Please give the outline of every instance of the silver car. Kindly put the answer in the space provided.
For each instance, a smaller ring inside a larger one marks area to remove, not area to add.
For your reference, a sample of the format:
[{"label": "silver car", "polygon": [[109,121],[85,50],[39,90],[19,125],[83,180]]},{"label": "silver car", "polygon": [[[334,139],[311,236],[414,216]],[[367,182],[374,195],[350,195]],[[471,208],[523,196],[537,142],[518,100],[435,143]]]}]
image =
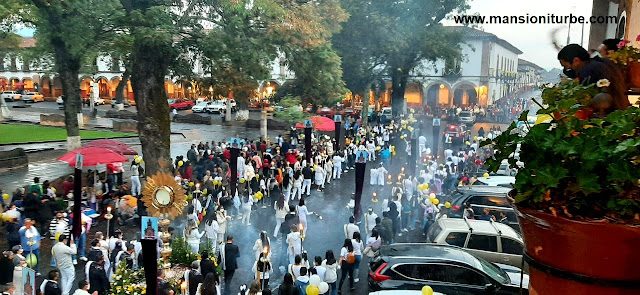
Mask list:
[{"label": "silver car", "polygon": [[495,263],[510,265],[518,268],[522,267],[522,257],[524,245],[522,237],[513,229],[509,226],[499,222],[480,220],[470,220],[465,217],[464,219],[452,218],[442,218],[436,221],[429,229],[427,236],[427,241],[432,243],[458,246],[473,254],[486,260]]}]

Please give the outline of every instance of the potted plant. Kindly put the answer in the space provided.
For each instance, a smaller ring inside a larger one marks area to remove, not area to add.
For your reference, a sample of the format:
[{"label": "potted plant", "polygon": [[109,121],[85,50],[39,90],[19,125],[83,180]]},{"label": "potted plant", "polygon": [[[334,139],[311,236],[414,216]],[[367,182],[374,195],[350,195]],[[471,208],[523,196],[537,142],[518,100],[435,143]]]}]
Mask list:
[{"label": "potted plant", "polygon": [[[544,87],[537,120],[534,125],[527,124],[526,132],[519,132],[514,122],[501,135],[492,140],[484,141],[480,146],[492,146],[495,152],[486,162],[494,173],[505,158],[513,169],[517,170],[515,188],[510,195],[519,219],[525,243],[524,257],[530,267],[530,294],[640,294],[640,256],[638,252],[640,240],[640,109],[634,106],[596,117],[584,107],[607,86],[608,81],[599,81],[598,85],[584,86],[572,80],[565,80],[558,85]],[[528,111],[519,118],[526,123]],[[524,165],[515,165],[520,160]],[[519,159],[513,158],[518,153]]]},{"label": "potted plant", "polygon": [[[626,76],[628,87],[633,88],[640,88],[640,48],[636,48],[628,44],[630,44],[629,40],[622,40],[618,45],[618,50],[610,54],[609,58],[621,67]],[[636,36],[636,41],[640,42],[640,35]]]}]

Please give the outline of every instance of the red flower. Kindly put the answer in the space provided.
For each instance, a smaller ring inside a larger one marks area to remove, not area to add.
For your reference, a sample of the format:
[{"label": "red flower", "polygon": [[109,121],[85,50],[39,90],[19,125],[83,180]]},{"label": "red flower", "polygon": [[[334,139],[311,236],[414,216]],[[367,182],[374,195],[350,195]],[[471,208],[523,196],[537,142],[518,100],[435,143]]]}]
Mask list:
[{"label": "red flower", "polygon": [[620,41],[617,46],[619,50],[620,48],[621,50],[621,48],[626,46],[629,42],[630,41],[625,39],[621,41]]},{"label": "red flower", "polygon": [[636,37],[636,41],[640,42],[640,34]]}]

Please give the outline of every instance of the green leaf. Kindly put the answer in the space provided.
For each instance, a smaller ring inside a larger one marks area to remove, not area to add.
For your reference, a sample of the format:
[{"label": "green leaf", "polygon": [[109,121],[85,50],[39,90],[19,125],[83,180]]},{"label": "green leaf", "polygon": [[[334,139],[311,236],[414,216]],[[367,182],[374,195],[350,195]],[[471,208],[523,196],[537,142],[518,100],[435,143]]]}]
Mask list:
[{"label": "green leaf", "polygon": [[580,173],[576,176],[577,178],[580,189],[585,195],[587,195],[598,192],[601,190],[601,186],[599,183],[599,175],[587,172],[588,173]]},{"label": "green leaf", "polygon": [[636,137],[634,138],[626,139],[616,146],[614,153],[626,152],[629,151],[636,150],[637,148],[640,144],[640,138]]},{"label": "green leaf", "polygon": [[569,174],[568,170],[560,166],[556,165],[550,162],[547,166],[543,166],[537,169],[532,177],[532,182],[535,184],[542,184],[550,188],[557,188],[560,180],[564,178]]},{"label": "green leaf", "polygon": [[523,112],[522,113],[519,118],[518,121],[527,122],[528,122],[528,118],[527,117],[529,113],[529,110],[527,110]]}]

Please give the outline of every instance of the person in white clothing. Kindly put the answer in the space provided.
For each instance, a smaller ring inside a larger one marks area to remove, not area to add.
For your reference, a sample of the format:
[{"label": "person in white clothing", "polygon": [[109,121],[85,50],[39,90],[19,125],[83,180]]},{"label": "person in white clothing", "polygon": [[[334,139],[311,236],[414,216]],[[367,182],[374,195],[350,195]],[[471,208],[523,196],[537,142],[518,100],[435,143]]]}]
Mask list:
[{"label": "person in white clothing", "polygon": [[339,154],[340,153],[336,153],[333,158],[333,179],[339,179],[341,178],[342,170],[342,164],[344,160]]},{"label": "person in white clothing", "polygon": [[358,282],[359,281],[359,277],[360,263],[362,259],[362,252],[364,249],[364,244],[360,234],[360,232],[355,232],[351,241],[354,249],[354,253],[356,260],[354,267],[354,282]]},{"label": "person in white clothing", "polygon": [[133,196],[139,196],[141,193],[141,185],[139,177],[139,167],[136,158],[136,160],[132,161],[131,168],[130,166],[131,176],[131,192]]},{"label": "person in white clothing", "polygon": [[187,226],[184,231],[185,240],[189,245],[193,253],[199,253],[200,240],[204,235],[206,233],[206,229],[202,232],[199,231],[196,222],[192,220],[190,220]]},{"label": "person in white clothing", "polygon": [[[90,295],[90,293],[88,291],[90,287],[89,283],[85,280],[80,280],[78,283],[78,289],[75,290],[73,294],[74,295]],[[93,294],[95,295],[98,293],[95,290]]]},{"label": "person in white clothing", "polygon": [[365,213],[365,227],[367,236],[370,236],[372,231],[376,224],[375,220],[378,216],[373,210],[373,208],[369,208],[367,213]]},{"label": "person in white clothing", "polygon": [[325,182],[327,183],[331,183],[332,176],[333,172],[333,161],[328,158],[327,158],[324,165],[325,177]]},{"label": "person in white clothing", "polygon": [[299,204],[296,208],[300,224],[304,227],[301,234],[305,234],[308,228],[307,223],[307,216],[313,214],[313,212],[308,211],[308,210],[305,204],[305,200],[304,199],[300,199]]},{"label": "person in white clothing", "polygon": [[259,260],[261,256],[265,251],[265,249],[267,254],[266,258],[270,258],[271,255],[270,240],[266,231],[261,231],[259,237],[255,242],[253,248],[256,258],[256,260]]},{"label": "person in white clothing", "polygon": [[247,226],[251,226],[250,219],[254,197],[250,196],[247,192],[242,198],[242,224],[246,225]]},{"label": "person in white clothing", "polygon": [[322,190],[320,189],[324,189],[325,173],[325,171],[322,165],[316,165],[314,169],[315,170],[314,172],[315,180],[314,178],[315,183],[317,186],[317,190],[320,191]]},{"label": "person in white clothing", "polygon": [[372,139],[370,142],[369,140],[367,144],[368,156],[368,161],[374,161],[376,160],[376,156],[375,145]]},{"label": "person in white clothing", "polygon": [[378,179],[378,168],[374,168],[370,169],[370,185],[375,186],[373,185],[377,185]]},{"label": "person in white clothing", "polygon": [[212,213],[213,214],[208,214],[206,215],[204,225],[205,223],[205,232],[208,239],[213,249],[213,252],[216,253],[217,247],[217,238],[219,230],[220,230],[219,225],[216,219],[216,214]]},{"label": "person in white clothing", "polygon": [[360,232],[360,231],[359,227],[355,224],[355,218],[354,216],[350,216],[349,219],[349,223],[344,226],[344,229],[345,237],[349,239],[352,239],[355,232]]},{"label": "person in white clothing", "polygon": [[378,179],[377,180],[377,184],[380,186],[384,186],[385,182],[386,175],[388,172],[386,168],[384,167],[383,163],[380,163],[378,168],[377,169],[377,175]]},{"label": "person in white clothing", "polygon": [[298,229],[298,225],[291,225],[290,230],[292,231],[287,235],[287,239],[286,239],[288,247],[287,253],[289,258],[289,264],[295,264],[295,260],[294,259],[296,255],[300,255],[302,252],[302,241]]},{"label": "person in white clothing", "polygon": [[300,200],[302,195],[302,191],[303,177],[299,169],[294,173],[293,182],[293,188],[291,194],[291,200],[297,199]]},{"label": "person in white clothing", "polygon": [[281,225],[284,221],[285,220],[285,216],[289,213],[289,207],[288,203],[285,199],[284,195],[281,194],[278,199],[274,204],[276,221],[276,225],[274,231],[274,238],[277,238]]}]

